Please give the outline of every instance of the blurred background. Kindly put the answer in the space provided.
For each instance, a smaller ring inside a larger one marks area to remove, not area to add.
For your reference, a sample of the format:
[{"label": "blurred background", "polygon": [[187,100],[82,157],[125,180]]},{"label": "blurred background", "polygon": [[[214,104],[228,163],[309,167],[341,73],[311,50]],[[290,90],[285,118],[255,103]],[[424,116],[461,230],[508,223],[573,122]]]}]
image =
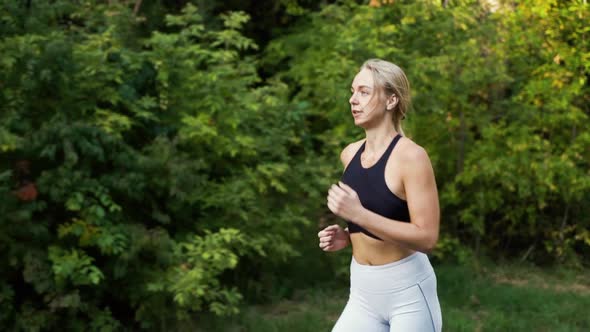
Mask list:
[{"label": "blurred background", "polygon": [[413,107],[403,124],[406,135],[427,149],[435,170],[441,205],[441,240],[430,257],[437,272],[445,331],[590,331],[590,279],[590,10],[586,0],[332,1],[294,0],[189,1],[185,0],[0,0],[0,325],[3,331],[329,331],[347,301],[350,249],[328,254],[318,248],[317,231],[330,224],[343,222],[324,205],[328,188],[343,172],[338,154],[349,143],[365,136],[363,130],[354,126],[348,102],[351,81],[364,60],[374,57],[392,61],[404,69],[412,85]]}]

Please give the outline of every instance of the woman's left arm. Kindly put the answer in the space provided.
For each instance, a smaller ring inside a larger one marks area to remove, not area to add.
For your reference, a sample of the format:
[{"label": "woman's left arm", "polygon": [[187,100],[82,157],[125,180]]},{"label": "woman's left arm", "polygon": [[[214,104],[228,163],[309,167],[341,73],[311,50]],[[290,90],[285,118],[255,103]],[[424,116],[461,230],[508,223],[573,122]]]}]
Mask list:
[{"label": "woman's left arm", "polygon": [[338,185],[332,185],[328,198],[328,207],[336,214],[357,224],[385,241],[394,242],[415,250],[428,253],[434,248],[437,242],[439,233],[440,215],[438,196],[434,173],[430,160],[425,150],[418,146],[414,146],[408,153],[404,153],[404,166],[402,172],[402,176],[411,223],[398,221],[381,216],[363,207],[355,191],[341,181]]}]

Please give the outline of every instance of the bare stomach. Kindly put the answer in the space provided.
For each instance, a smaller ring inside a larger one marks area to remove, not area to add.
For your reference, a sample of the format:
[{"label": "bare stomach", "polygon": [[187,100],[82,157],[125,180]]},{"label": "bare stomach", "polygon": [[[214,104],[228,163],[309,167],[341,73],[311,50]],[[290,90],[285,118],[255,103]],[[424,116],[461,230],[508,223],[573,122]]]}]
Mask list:
[{"label": "bare stomach", "polygon": [[409,256],[415,251],[390,242],[386,242],[372,238],[360,232],[356,233],[350,234],[351,243],[352,243],[353,256],[358,263],[364,265],[382,265],[397,261]]}]

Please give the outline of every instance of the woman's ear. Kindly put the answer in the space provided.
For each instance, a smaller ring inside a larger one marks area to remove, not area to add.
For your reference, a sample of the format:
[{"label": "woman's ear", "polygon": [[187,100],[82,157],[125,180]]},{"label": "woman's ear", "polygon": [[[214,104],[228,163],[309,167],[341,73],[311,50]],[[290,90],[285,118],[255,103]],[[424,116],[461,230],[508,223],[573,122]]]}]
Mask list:
[{"label": "woman's ear", "polygon": [[399,101],[398,97],[394,94],[392,94],[388,99],[386,103],[386,108],[387,110],[391,110],[395,108]]}]

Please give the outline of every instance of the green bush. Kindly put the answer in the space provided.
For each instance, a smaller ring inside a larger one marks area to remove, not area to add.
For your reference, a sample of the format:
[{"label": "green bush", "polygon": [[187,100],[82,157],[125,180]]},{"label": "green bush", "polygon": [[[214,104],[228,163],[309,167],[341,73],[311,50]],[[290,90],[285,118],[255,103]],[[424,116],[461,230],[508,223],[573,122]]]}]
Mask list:
[{"label": "green bush", "polygon": [[[307,228],[315,232],[310,218],[317,214],[321,184],[328,169],[315,170],[313,147],[299,134],[303,117],[299,108],[287,103],[287,87],[282,82],[263,82],[258,76],[254,57],[245,55],[257,46],[239,32],[248,17],[238,12],[221,15],[222,29],[205,27],[196,8],[188,4],[179,15],[166,16],[166,31],[155,31],[138,44],[136,21],[128,8],[117,6],[69,7],[61,2],[50,8],[60,11],[61,19],[74,21],[73,26],[46,22],[47,30],[29,34],[8,34],[1,43],[2,57],[2,136],[3,166],[1,189],[9,199],[1,201],[3,242],[2,325],[31,331],[60,328],[81,330],[89,325],[96,329],[113,330],[122,326],[164,330],[195,312],[210,311],[220,315],[234,313],[242,296],[235,281],[222,275],[237,268],[236,279],[255,281],[256,276],[269,273],[298,253],[295,246]],[[23,188],[33,188],[34,196],[19,194]]]}]

